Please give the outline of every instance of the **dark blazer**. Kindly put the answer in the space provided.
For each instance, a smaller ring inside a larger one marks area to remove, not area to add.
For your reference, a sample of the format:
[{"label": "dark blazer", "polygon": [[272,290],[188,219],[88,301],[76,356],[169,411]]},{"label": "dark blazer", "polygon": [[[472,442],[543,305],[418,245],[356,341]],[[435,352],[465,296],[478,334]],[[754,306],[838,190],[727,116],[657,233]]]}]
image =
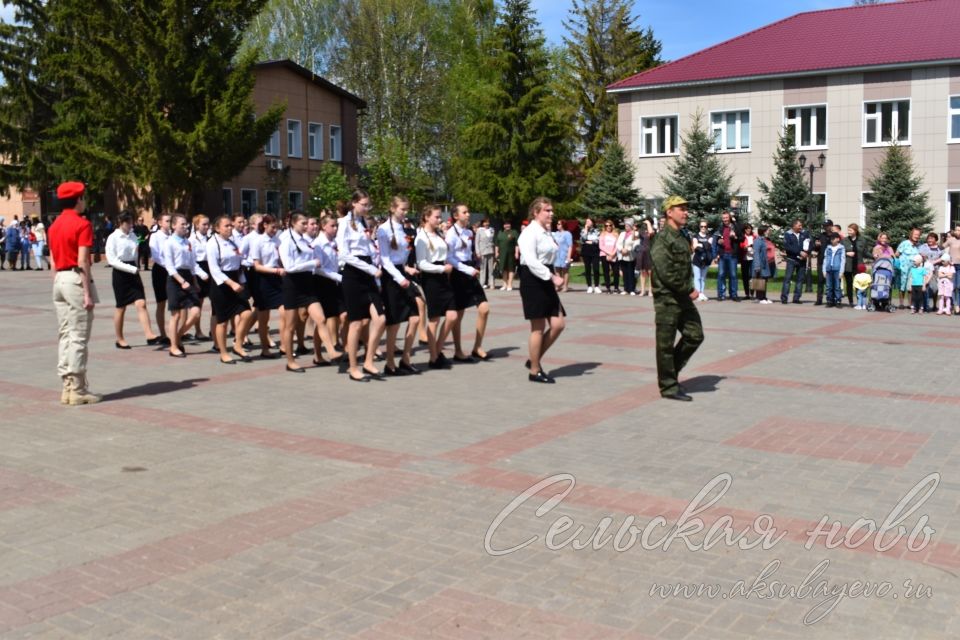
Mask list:
[{"label": "dark blazer", "polygon": [[784,234],[784,249],[787,259],[797,261],[801,261],[806,260],[799,255],[803,250],[803,244],[804,240],[808,240],[809,236],[806,230],[801,231],[798,238],[791,230]]}]

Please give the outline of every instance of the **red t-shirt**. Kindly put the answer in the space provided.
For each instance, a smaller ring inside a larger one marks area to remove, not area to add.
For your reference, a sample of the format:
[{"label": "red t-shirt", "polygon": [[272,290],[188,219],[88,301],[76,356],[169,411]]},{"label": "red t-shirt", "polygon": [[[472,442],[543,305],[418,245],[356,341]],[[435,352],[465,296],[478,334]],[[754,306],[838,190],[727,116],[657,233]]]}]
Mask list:
[{"label": "red t-shirt", "polygon": [[81,246],[93,248],[93,235],[91,222],[80,216],[76,210],[70,209],[64,209],[61,214],[51,225],[48,231],[48,244],[53,262],[57,270],[67,269],[78,266],[78,250]]}]

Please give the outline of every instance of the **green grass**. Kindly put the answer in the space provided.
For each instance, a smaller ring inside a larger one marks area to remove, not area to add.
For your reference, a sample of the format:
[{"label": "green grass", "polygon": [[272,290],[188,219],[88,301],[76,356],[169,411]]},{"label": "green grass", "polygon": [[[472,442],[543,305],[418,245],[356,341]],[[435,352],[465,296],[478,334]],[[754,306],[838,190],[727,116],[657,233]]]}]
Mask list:
[{"label": "green grass", "polygon": [[[782,288],[784,272],[782,268],[778,268],[776,277],[768,280],[767,287],[768,297],[773,297],[774,292],[779,295]],[[571,268],[571,284],[581,285],[582,286],[586,284],[586,280],[584,276],[584,269],[582,263],[576,263]],[[711,267],[708,272],[706,283],[706,289],[716,291],[717,277],[717,267]],[[742,281],[738,270],[738,291],[742,286]],[[601,282],[602,280],[602,268],[601,270]]]}]

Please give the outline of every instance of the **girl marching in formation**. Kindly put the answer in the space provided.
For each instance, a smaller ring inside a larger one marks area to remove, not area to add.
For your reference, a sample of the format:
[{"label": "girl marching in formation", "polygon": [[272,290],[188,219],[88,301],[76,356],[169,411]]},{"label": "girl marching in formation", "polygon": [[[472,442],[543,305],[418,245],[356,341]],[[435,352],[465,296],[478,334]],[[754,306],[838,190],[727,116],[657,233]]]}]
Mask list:
[{"label": "girl marching in formation", "polygon": [[[206,216],[201,214],[192,217],[193,231],[191,235],[191,242],[195,248],[197,263],[202,270],[209,273],[206,251],[206,247],[210,236],[210,219]],[[208,334],[209,337],[203,335],[200,329],[200,325],[202,317],[204,300],[210,297],[210,291],[211,283],[209,279],[199,281],[200,292],[199,296],[200,300],[198,316],[194,334],[198,340],[212,339],[215,331],[216,321],[215,313],[211,312]]]},{"label": "girl marching in formation", "polygon": [[[328,214],[318,221],[297,211],[284,218],[284,230],[272,215],[257,216],[252,233],[237,233],[237,219],[221,215],[214,223],[214,235],[205,240],[210,219],[201,215],[194,217],[192,233],[183,214],[161,215],[150,241],[158,319],[163,319],[163,301],[169,306],[170,317],[165,326],[171,357],[184,358],[182,338],[187,328],[197,324],[205,289],[210,294],[217,351],[223,364],[252,361],[243,344],[255,317],[247,298],[253,294],[262,358],[286,357],[286,371],[304,373],[295,360],[294,334],[307,318],[315,324],[313,364],[324,367],[342,360],[339,336],[349,359],[344,371],[354,382],[384,378],[374,365],[378,344],[386,331],[384,375],[397,376],[421,373],[410,360],[420,329],[418,302],[425,303],[430,369],[448,369],[453,365],[442,350],[451,333],[455,343],[454,361],[489,360],[482,346],[490,308],[479,281],[469,209],[457,204],[444,237],[440,206],[425,206],[411,247],[412,228],[404,229],[411,203],[402,195],[392,198],[389,218],[374,230],[366,216],[371,207],[368,194],[359,190],[352,195],[351,208],[340,219]],[[565,313],[556,290],[564,280],[553,271],[559,249],[551,231],[554,210],[550,199],[536,198],[530,208],[530,221],[518,238],[520,288],[524,317],[530,321],[528,377],[531,382],[551,383],[555,380],[542,369],[542,358],[563,331]],[[135,303],[148,344],[160,344],[165,338],[152,335],[143,289],[136,267],[137,242],[130,215],[124,214],[107,244],[108,261],[114,269],[116,348],[128,349],[122,330],[124,307]],[[464,311],[476,305],[478,313],[475,341],[469,355],[461,348],[459,331]],[[281,354],[273,352],[269,331],[270,311],[280,310]],[[407,322],[402,350],[398,358],[396,341],[403,323]],[[233,345],[227,349],[227,324],[235,323]],[[366,343],[363,362],[358,358],[361,339]],[[321,344],[329,359],[322,358]]]}]

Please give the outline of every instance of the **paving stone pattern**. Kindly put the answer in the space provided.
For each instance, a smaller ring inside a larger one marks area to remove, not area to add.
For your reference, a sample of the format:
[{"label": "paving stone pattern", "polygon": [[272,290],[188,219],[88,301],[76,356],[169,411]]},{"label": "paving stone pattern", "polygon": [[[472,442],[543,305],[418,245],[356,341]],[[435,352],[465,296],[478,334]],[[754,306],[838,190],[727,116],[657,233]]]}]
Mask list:
[{"label": "paving stone pattern", "polygon": [[[707,340],[684,375],[695,402],[675,403],[659,399],[654,368],[652,299],[567,292],[568,328],[545,362],[558,384],[536,386],[525,381],[526,337],[518,292],[490,292],[492,313],[487,345],[495,360],[358,386],[328,367],[290,376],[276,360],[224,367],[203,345],[186,345],[190,357],[179,361],[145,345],[132,310],[125,326],[133,351],[114,350],[109,289],[96,313],[89,376],[107,401],[87,407],[60,406],[50,273],[0,273],[0,639],[493,639],[960,638],[960,479],[956,349],[960,348],[960,317],[878,314],[800,305],[707,302],[701,306]],[[95,265],[97,282],[109,282],[109,270]]]}]

